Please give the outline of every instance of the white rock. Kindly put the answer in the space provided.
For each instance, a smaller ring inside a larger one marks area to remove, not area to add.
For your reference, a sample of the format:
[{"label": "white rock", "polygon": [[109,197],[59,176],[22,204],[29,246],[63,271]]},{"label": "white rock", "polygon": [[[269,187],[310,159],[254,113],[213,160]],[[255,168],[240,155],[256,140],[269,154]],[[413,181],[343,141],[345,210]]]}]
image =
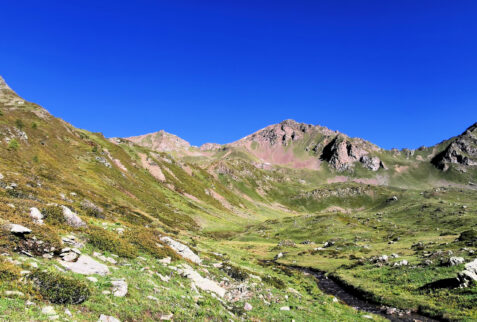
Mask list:
[{"label": "white rock", "polygon": [[251,311],[253,308],[251,304],[247,302],[246,302],[244,306],[244,310],[247,311]]},{"label": "white rock", "polygon": [[108,315],[101,314],[99,319],[98,322],[120,322],[120,320],[112,316],[108,316]]},{"label": "white rock", "polygon": [[76,262],[68,262],[60,260],[60,264],[68,270],[81,274],[86,275],[90,275],[97,274],[103,276],[109,274],[109,270],[107,266],[98,262],[89,256],[87,255],[81,255]]},{"label": "white rock", "polygon": [[42,308],[42,312],[43,314],[51,316],[51,315],[55,315],[57,314],[56,311],[55,311],[53,306],[46,306]]},{"label": "white rock", "polygon": [[160,320],[166,320],[168,321],[172,319],[173,318],[173,314],[171,313],[172,314],[165,315],[161,315]]},{"label": "white rock", "polygon": [[169,257],[164,258],[157,261],[163,264],[166,265],[167,265],[171,263],[171,258]]},{"label": "white rock", "polygon": [[89,276],[85,278],[94,283],[96,283],[98,282],[98,279],[92,276]]},{"label": "white rock", "polygon": [[468,263],[464,266],[465,268],[462,272],[458,273],[458,277],[457,278],[460,283],[461,287],[467,287],[476,282],[477,280],[477,259],[472,260],[474,261]]},{"label": "white rock", "polygon": [[284,306],[279,309],[282,311],[290,311],[290,307],[288,306]]},{"label": "white rock", "polygon": [[161,239],[160,240],[168,245],[181,256],[199,265],[202,261],[199,256],[194,253],[189,247],[181,243],[174,240],[169,237],[165,236],[166,237],[161,237]]},{"label": "white rock", "polygon": [[44,218],[40,211],[35,207],[31,207],[33,208],[30,208],[30,216],[36,224],[42,225],[43,223],[43,218]]},{"label": "white rock", "polygon": [[203,277],[190,266],[187,264],[183,264],[180,274],[192,280],[196,285],[200,289],[204,291],[210,291],[216,294],[221,297],[224,297],[226,290],[220,286],[214,281]]},{"label": "white rock", "polygon": [[72,314],[71,311],[69,309],[65,309],[64,313],[68,316],[70,316],[71,318]]},{"label": "white rock", "polygon": [[163,282],[167,282],[171,279],[170,278],[169,276],[164,276],[159,273],[156,273]]},{"label": "white rock", "polygon": [[68,225],[69,225],[76,228],[81,227],[85,227],[86,225],[82,220],[76,213],[72,212],[69,208],[65,206],[61,206],[63,210],[63,215]]},{"label": "white rock", "polygon": [[25,294],[19,291],[6,291],[4,292],[6,296],[12,296],[23,297],[24,295]]},{"label": "white rock", "polygon": [[153,296],[147,296],[147,299],[154,300],[155,301],[159,301],[159,299]]},{"label": "white rock", "polygon": [[31,233],[31,230],[28,228],[18,224],[10,224],[10,231],[13,235],[14,234],[22,235]]},{"label": "white rock", "polygon": [[114,296],[119,297],[123,297],[127,294],[128,290],[128,285],[126,281],[122,280],[112,280],[111,283],[113,285],[113,289],[112,291]]}]

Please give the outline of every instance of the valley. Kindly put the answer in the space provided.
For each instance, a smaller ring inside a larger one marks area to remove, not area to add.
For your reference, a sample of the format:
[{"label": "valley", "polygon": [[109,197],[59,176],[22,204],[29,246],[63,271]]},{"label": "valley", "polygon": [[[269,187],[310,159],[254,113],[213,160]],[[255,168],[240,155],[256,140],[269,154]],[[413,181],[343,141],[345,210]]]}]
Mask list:
[{"label": "valley", "polygon": [[[477,122],[438,145],[416,149],[386,150],[360,138],[353,138],[325,127],[284,120],[226,145],[209,143],[197,148],[175,135],[162,131],[130,138],[106,138],[101,134],[79,129],[52,115],[42,107],[20,97],[0,77],[0,320],[154,321],[158,320],[345,321],[409,321],[420,317],[443,321],[477,321]],[[373,302],[380,312],[358,310],[318,287],[316,277],[309,269],[319,271],[318,278],[330,277],[361,299]]]}]

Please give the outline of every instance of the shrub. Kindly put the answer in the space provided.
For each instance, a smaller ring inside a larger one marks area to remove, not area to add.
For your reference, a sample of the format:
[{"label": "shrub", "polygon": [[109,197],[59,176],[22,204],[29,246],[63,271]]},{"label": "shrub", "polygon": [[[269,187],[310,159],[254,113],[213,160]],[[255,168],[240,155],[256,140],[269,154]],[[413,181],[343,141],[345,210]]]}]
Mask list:
[{"label": "shrub", "polygon": [[139,249],[152,255],[158,258],[170,257],[173,259],[178,259],[178,255],[167,245],[163,245],[158,236],[151,231],[144,228],[140,228],[136,229],[132,229],[126,233],[126,237],[129,243],[133,244]]},{"label": "shrub", "polygon": [[20,278],[20,270],[18,267],[11,263],[4,260],[5,259],[0,259],[0,281],[9,281],[16,280]]},{"label": "shrub", "polygon": [[461,233],[458,239],[472,245],[477,244],[477,230],[471,229]]},{"label": "shrub", "polygon": [[79,304],[87,300],[91,293],[87,285],[83,282],[70,277],[61,275],[55,272],[44,272],[38,270],[31,275],[30,278],[37,288],[42,297],[55,304]]},{"label": "shrub", "polygon": [[282,280],[276,277],[268,275],[263,278],[263,281],[268,284],[278,289],[284,289],[286,285],[285,284]]},{"label": "shrub", "polygon": [[31,126],[33,130],[34,129],[37,129],[38,126],[36,122],[33,122]]},{"label": "shrub", "polygon": [[129,244],[127,240],[120,238],[114,233],[108,231],[102,228],[96,227],[90,227],[89,232],[89,243],[93,246],[99,249],[113,253],[119,256],[129,258],[133,258],[137,256],[137,249],[133,245]]},{"label": "shrub", "polygon": [[104,219],[105,217],[103,214],[103,209],[95,204],[89,200],[86,199],[81,202],[81,207],[85,212],[88,216]]},{"label": "shrub", "polygon": [[41,212],[44,216],[44,220],[49,224],[54,225],[62,225],[66,223],[66,221],[64,217],[63,212],[61,208],[57,206],[49,206],[47,207],[42,209]]},{"label": "shrub", "polygon": [[8,145],[8,149],[14,151],[15,151],[19,148],[19,144],[17,140],[16,139],[12,139],[12,141],[11,139]]},{"label": "shrub", "polygon": [[24,125],[23,121],[21,119],[17,119],[15,122],[16,127],[21,130],[23,129]]}]

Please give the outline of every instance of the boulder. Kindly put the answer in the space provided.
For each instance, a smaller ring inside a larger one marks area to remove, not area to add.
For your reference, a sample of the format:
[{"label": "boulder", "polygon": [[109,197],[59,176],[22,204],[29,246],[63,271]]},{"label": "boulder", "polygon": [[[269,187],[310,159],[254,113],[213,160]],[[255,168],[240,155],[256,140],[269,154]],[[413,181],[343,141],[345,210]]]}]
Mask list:
[{"label": "boulder", "polygon": [[443,261],[442,264],[444,266],[455,266],[461,264],[463,264],[465,262],[464,258],[460,257],[451,257],[448,259]]},{"label": "boulder", "polygon": [[462,272],[458,273],[458,277],[457,278],[461,287],[469,287],[473,282],[474,284],[477,280],[477,259],[472,260],[474,261],[465,264],[465,268]]},{"label": "boulder", "polygon": [[30,207],[30,216],[35,223],[41,225],[43,224],[43,220],[44,216],[42,214],[36,207],[32,207],[31,209]]},{"label": "boulder", "polygon": [[214,281],[203,277],[190,266],[187,264],[182,264],[182,269],[178,272],[182,275],[190,279],[194,282],[197,287],[204,291],[209,291],[214,293],[221,297],[225,297],[226,290],[220,286]]},{"label": "boulder", "polygon": [[127,282],[123,279],[118,279],[116,280],[112,280],[111,283],[113,286],[112,294],[117,297],[125,297],[128,291],[128,286]]},{"label": "boulder", "polygon": [[170,237],[165,236],[160,238],[160,240],[165,243],[181,256],[193,262],[193,263],[200,264],[202,261],[198,255],[197,255],[187,246],[170,238]]},{"label": "boulder", "polygon": [[26,234],[30,234],[32,231],[28,228],[18,224],[10,224],[9,227],[9,229],[12,234],[22,236]]},{"label": "boulder", "polygon": [[61,260],[59,261],[61,265],[67,269],[73,272],[85,275],[90,275],[97,274],[103,276],[109,274],[109,270],[107,266],[98,262],[89,256],[87,255],[81,255],[76,262],[68,262]]},{"label": "boulder", "polygon": [[77,228],[82,227],[86,227],[86,225],[80,217],[70,209],[69,208],[65,206],[61,206],[63,210],[63,215],[66,221],[66,222],[69,226]]},{"label": "boulder", "polygon": [[99,319],[98,322],[121,322],[120,320],[112,316],[108,316],[108,315],[101,314]]}]

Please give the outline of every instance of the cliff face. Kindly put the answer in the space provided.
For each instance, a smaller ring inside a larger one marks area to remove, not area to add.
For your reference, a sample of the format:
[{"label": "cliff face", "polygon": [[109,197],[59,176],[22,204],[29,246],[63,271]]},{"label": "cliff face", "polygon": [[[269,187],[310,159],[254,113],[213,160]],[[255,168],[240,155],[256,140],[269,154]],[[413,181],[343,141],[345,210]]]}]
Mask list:
[{"label": "cliff face", "polygon": [[477,122],[471,126],[462,134],[451,140],[450,144],[440,153],[438,154],[432,159],[432,163],[441,170],[447,170],[451,164],[455,164],[462,170],[469,166],[477,166]]}]

